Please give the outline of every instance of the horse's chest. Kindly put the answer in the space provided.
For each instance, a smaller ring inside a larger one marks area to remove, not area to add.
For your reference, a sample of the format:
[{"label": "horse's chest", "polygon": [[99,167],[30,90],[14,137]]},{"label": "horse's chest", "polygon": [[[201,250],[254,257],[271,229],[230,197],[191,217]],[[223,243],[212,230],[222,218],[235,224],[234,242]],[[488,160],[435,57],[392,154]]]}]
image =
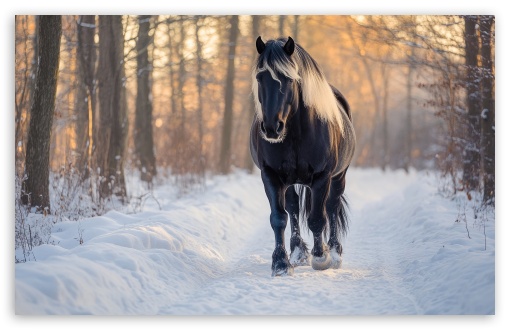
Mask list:
[{"label": "horse's chest", "polygon": [[289,147],[280,150],[279,156],[274,158],[270,165],[278,174],[283,182],[287,184],[311,184],[313,177],[313,175],[317,170],[318,161],[309,155],[301,153],[295,148]]}]

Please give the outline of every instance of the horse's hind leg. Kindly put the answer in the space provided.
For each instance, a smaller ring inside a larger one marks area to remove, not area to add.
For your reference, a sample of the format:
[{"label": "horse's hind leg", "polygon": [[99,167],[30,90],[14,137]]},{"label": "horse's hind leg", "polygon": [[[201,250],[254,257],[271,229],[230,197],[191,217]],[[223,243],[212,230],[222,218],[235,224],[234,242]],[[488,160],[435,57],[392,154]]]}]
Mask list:
[{"label": "horse's hind leg", "polygon": [[342,246],[339,240],[339,236],[346,230],[347,220],[344,207],[345,202],[342,196],[345,189],[345,171],[338,176],[332,179],[329,196],[326,205],[326,210],[328,215],[330,228],[329,239],[328,244],[332,261],[331,268],[337,269],[341,267],[342,259]]},{"label": "horse's hind leg", "polygon": [[310,255],[307,247],[300,234],[299,219],[299,196],[296,191],[294,185],[287,188],[285,196],[285,208],[288,213],[290,217],[291,227],[291,233],[290,244],[291,252],[289,260],[293,266],[299,266],[310,265]]}]

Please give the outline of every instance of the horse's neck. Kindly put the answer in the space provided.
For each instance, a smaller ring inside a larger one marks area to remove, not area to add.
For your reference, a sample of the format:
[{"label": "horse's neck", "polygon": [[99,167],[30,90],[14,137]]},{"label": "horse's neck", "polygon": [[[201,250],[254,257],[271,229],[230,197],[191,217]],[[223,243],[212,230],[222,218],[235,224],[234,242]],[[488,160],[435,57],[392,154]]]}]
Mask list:
[{"label": "horse's neck", "polygon": [[295,136],[299,139],[305,135],[308,131],[309,133],[313,124],[314,116],[311,111],[312,110],[307,108],[303,101],[301,94],[300,93],[300,98],[297,106],[293,110],[292,108],[293,115],[290,119],[291,123],[291,132],[288,132]]}]

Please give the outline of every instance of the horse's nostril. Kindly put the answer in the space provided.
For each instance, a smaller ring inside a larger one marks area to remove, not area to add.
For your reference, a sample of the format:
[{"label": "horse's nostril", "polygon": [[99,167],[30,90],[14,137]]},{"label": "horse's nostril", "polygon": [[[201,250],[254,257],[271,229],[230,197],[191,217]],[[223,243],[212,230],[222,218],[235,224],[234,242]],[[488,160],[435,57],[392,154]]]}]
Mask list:
[{"label": "horse's nostril", "polygon": [[284,125],[283,121],[278,121],[276,131],[277,134],[280,134],[282,132]]},{"label": "horse's nostril", "polygon": [[263,122],[261,122],[261,130],[265,135],[266,131],[266,130]]}]

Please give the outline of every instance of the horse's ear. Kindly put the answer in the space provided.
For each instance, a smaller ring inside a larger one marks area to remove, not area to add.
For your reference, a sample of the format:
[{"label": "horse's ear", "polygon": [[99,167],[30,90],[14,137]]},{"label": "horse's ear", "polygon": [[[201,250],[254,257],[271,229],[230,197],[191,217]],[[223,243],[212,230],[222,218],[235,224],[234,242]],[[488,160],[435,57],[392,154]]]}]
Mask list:
[{"label": "horse's ear", "polygon": [[256,41],[256,47],[259,54],[260,54],[264,51],[266,46],[264,42],[262,40],[260,36],[259,36]]},{"label": "horse's ear", "polygon": [[292,39],[289,35],[288,40],[284,46],[283,47],[284,51],[290,56],[292,55],[295,49],[295,43],[293,39]]}]

